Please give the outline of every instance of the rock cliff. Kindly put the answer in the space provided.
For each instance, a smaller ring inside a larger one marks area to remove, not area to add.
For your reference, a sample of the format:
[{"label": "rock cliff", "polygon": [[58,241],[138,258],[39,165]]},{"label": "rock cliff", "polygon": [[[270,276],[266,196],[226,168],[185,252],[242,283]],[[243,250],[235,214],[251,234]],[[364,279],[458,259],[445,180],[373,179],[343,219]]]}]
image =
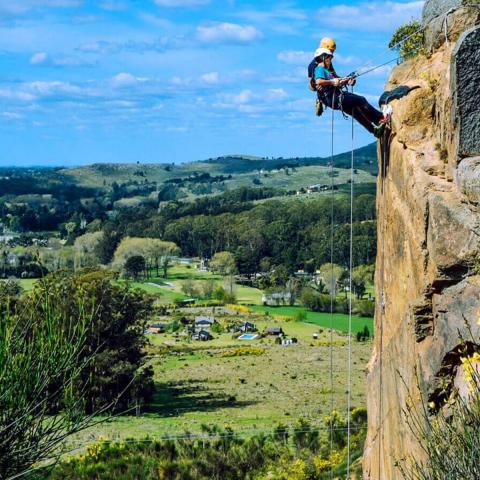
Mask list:
[{"label": "rock cliff", "polygon": [[[365,479],[388,480],[403,478],[396,464],[411,455],[420,456],[421,451],[407,421],[408,411],[426,408],[432,416],[442,410],[455,391],[463,391],[459,348],[464,338],[470,346],[479,342],[480,278],[476,267],[480,250],[480,66],[480,8],[467,6],[460,0],[428,0],[424,12],[428,54],[401,64],[392,73],[387,90],[401,85],[420,86],[402,99],[393,101],[392,133],[388,143],[379,148],[380,174],[378,180],[378,253],[376,269],[376,308],[374,349],[368,371],[368,401],[369,427],[364,458],[364,475]],[[445,39],[445,17],[449,34]]]}]

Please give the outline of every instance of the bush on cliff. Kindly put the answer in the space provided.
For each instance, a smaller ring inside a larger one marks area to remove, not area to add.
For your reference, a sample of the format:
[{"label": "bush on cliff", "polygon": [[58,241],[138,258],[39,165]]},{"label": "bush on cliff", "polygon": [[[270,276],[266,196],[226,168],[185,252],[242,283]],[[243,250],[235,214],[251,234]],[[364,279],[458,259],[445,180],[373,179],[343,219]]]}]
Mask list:
[{"label": "bush on cliff", "polygon": [[398,52],[402,60],[406,60],[425,53],[425,42],[424,31],[420,22],[416,20],[412,20],[398,28],[394,33],[388,47]]}]

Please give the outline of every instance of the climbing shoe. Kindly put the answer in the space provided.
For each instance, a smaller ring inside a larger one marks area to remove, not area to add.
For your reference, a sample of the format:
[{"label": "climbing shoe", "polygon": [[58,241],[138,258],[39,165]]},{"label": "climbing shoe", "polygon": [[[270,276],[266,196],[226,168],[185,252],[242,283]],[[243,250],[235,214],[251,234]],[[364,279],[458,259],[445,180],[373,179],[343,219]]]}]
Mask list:
[{"label": "climbing shoe", "polygon": [[318,99],[317,98],[315,108],[316,116],[320,117],[323,113],[323,103]]},{"label": "climbing shoe", "polygon": [[389,105],[383,105],[382,110],[383,116],[383,120],[382,118],[381,123],[385,123],[386,124],[390,122],[392,117],[393,111],[393,110],[392,106],[388,104]]},{"label": "climbing shoe", "polygon": [[373,133],[376,138],[381,138],[387,126],[385,122],[382,122],[378,124],[379,125],[373,124]]}]

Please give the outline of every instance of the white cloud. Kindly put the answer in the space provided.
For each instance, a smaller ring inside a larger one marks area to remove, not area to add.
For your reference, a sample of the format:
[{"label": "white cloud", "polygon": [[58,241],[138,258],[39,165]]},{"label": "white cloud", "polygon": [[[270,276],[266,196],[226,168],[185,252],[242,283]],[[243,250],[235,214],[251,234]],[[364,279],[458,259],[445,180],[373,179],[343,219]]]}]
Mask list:
[{"label": "white cloud", "polygon": [[22,91],[15,90],[10,88],[0,88],[0,98],[3,98],[9,100],[19,100],[23,102],[27,102],[35,100],[36,97],[33,94]]},{"label": "white cloud", "polygon": [[201,76],[201,80],[205,83],[210,84],[218,84],[220,80],[219,73],[217,72],[211,72],[204,74]]},{"label": "white cloud", "polygon": [[323,22],[328,22],[329,28],[339,28],[370,31],[389,31],[410,19],[419,17],[425,1],[421,0],[403,3],[390,1],[362,3],[355,6],[351,6],[347,4],[342,4],[329,7],[322,7],[317,12],[318,18]]},{"label": "white cloud", "polygon": [[16,15],[25,13],[33,9],[45,7],[50,8],[73,8],[81,6],[83,4],[83,0],[0,0],[0,12]]},{"label": "white cloud", "polygon": [[277,59],[280,61],[287,64],[298,65],[306,65],[312,60],[313,56],[312,52],[286,50],[279,53],[278,52]]},{"label": "white cloud", "polygon": [[5,112],[1,112],[1,115],[6,118],[16,120],[24,118],[24,115],[19,114],[19,113],[7,111],[3,111]]},{"label": "white cloud", "polygon": [[185,77],[175,76],[171,78],[170,83],[175,86],[182,87],[191,85],[192,81],[193,80],[189,77]]},{"label": "white cloud", "polygon": [[118,88],[128,87],[134,85],[135,85],[139,82],[138,78],[129,73],[128,73],[123,72],[118,74],[112,78],[111,82],[114,87],[120,87]]},{"label": "white cloud", "polygon": [[202,6],[210,3],[210,0],[155,0],[155,4],[162,7],[183,7]]},{"label": "white cloud", "polygon": [[38,65],[46,63],[48,60],[48,54],[45,52],[39,52],[35,54],[30,58],[30,64],[33,65]]},{"label": "white cloud", "polygon": [[199,26],[197,29],[197,35],[200,41],[207,43],[229,43],[248,44],[261,38],[262,36],[261,32],[254,27],[249,25],[242,25],[230,23],[220,23],[208,26]]},{"label": "white cloud", "polygon": [[61,55],[53,57],[45,52],[40,52],[33,54],[29,61],[31,65],[38,66],[45,65],[57,67],[65,67],[88,66],[92,66],[95,64],[79,57],[71,56]]},{"label": "white cloud", "polygon": [[267,92],[266,99],[272,101],[281,100],[287,98],[288,96],[287,92],[282,88],[278,88],[274,89],[269,89]]}]

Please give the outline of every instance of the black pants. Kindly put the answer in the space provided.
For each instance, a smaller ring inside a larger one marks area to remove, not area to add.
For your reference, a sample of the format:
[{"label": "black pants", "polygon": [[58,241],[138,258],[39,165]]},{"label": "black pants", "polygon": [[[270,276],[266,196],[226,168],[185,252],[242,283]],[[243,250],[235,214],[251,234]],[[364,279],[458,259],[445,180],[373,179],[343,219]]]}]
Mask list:
[{"label": "black pants", "polygon": [[356,120],[371,133],[374,133],[374,129],[372,124],[378,124],[383,117],[382,113],[371,105],[368,102],[364,97],[348,92],[341,92],[339,89],[322,93],[321,100],[325,105],[336,110],[343,110],[343,112],[351,116]]}]

